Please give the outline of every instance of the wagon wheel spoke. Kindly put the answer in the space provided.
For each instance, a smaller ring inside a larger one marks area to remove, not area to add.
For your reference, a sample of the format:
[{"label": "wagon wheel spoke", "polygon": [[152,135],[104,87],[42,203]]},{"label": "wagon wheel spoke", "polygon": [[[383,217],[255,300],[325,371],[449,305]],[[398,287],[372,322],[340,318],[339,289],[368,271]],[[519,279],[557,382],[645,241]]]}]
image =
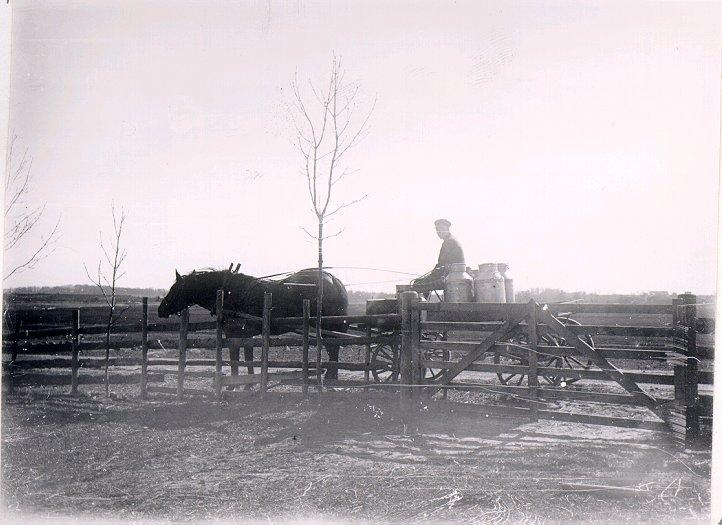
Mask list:
[{"label": "wagon wheel spoke", "polygon": [[[548,367],[558,368],[562,366],[562,358],[558,356],[546,354],[547,358],[546,362],[543,362],[543,366]],[[546,334],[540,339],[549,346],[560,346],[564,341],[560,338],[552,334]],[[553,386],[557,386],[561,382],[562,378],[556,375],[548,374],[542,374],[542,378],[548,383]]]},{"label": "wagon wheel spoke", "polygon": [[[587,359],[585,364],[582,360],[575,357],[567,355],[558,361],[557,367],[562,368],[567,368],[572,372],[576,370],[587,370],[592,366],[592,361]],[[556,386],[563,384],[567,385],[573,383],[581,379],[580,377],[570,374],[563,373],[546,379],[554,379],[553,385]],[[567,316],[561,316],[557,318],[566,326],[581,326],[580,322]],[[568,346],[569,344],[564,338],[551,334],[547,334],[551,337],[555,339],[557,344],[561,346]],[[590,346],[594,349],[594,342],[591,335],[587,334],[583,336],[578,336]]]},{"label": "wagon wheel spoke", "polygon": [[[507,351],[496,351],[494,355],[494,363],[498,365],[527,365],[526,359],[511,352]],[[517,386],[521,385],[526,375],[513,372],[497,372],[497,376],[500,382],[505,385],[514,384]]]},{"label": "wagon wheel spoke", "polygon": [[[424,360],[435,361],[450,361],[450,352],[447,350],[428,350],[424,355]],[[443,368],[431,368],[423,367],[423,376],[425,380],[432,381],[441,377],[445,369]]]},{"label": "wagon wheel spoke", "polygon": [[371,371],[375,382],[385,383],[388,382],[394,382],[398,380],[399,372],[399,363],[398,350],[395,345],[379,344],[372,348],[371,363],[373,367]]}]

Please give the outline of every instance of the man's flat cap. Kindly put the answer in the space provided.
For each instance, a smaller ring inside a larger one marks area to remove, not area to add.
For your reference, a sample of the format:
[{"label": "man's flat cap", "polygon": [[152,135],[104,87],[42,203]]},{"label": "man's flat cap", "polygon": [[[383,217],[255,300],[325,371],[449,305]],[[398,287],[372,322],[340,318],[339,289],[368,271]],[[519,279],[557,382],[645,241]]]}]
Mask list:
[{"label": "man's flat cap", "polygon": [[449,229],[451,225],[451,222],[445,219],[439,219],[434,222],[436,228],[439,229]]}]

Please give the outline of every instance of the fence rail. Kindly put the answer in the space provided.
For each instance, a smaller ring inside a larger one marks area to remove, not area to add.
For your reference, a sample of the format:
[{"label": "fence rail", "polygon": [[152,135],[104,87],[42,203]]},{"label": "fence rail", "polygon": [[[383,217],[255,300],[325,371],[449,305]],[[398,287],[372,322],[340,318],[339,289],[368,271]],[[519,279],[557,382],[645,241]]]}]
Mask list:
[{"label": "fence rail", "polygon": [[[226,387],[256,385],[263,394],[274,384],[300,384],[306,394],[311,386],[324,389],[321,372],[341,370],[364,373],[364,381],[354,379],[343,384],[355,387],[397,388],[404,403],[415,397],[466,389],[512,395],[528,403],[525,413],[533,419],[547,417],[560,420],[579,420],[570,415],[541,409],[544,400],[564,399],[647,406],[662,413],[662,405],[672,403],[668,424],[678,431],[680,418],[684,420],[684,438],[689,444],[699,437],[699,422],[711,414],[711,397],[699,393],[699,385],[712,385],[712,373],[700,368],[700,360],[714,358],[714,347],[697,343],[699,327],[713,328],[713,323],[700,323],[694,296],[683,297],[671,305],[586,304],[550,304],[538,310],[528,304],[424,303],[408,292],[401,294],[398,313],[322,317],[321,322],[353,325],[357,333],[341,333],[322,329],[323,338],[343,347],[353,345],[364,349],[364,362],[323,362],[320,355],[308,355],[317,342],[313,328],[317,320],[306,303],[302,317],[271,318],[272,297],[268,297],[263,316],[243,316],[247,323],[258,325],[261,335],[250,338],[227,337],[223,331],[225,322],[233,323],[232,315],[223,311],[222,293],[218,297],[216,321],[190,322],[187,310],[177,322],[149,322],[147,298],[143,303],[141,320],[113,325],[111,348],[140,348],[140,357],[115,357],[108,362],[113,368],[140,367],[141,398],[155,391],[182,395],[199,391],[184,384],[186,377],[213,377],[213,387],[205,393],[221,398]],[[105,342],[85,339],[105,333],[106,326],[81,326],[80,310],[73,311],[71,328],[46,328],[22,323],[23,314],[12,313],[5,318],[17,320],[3,336],[3,353],[12,355],[7,367],[12,374],[36,369],[71,368],[69,381],[73,392],[81,385],[96,379],[77,372],[105,367],[105,359],[79,357],[82,352],[105,348]],[[547,314],[578,314],[665,316],[671,320],[666,326],[602,324],[565,325],[566,340],[557,336],[556,344],[549,344],[550,334],[555,334],[557,319]],[[572,369],[560,365],[559,359],[587,357],[584,337],[600,337],[604,342],[592,348],[597,364],[615,360],[649,360],[674,366],[665,371],[631,370],[603,367]],[[631,390],[624,394],[564,389],[539,383],[544,378],[562,377],[569,380],[618,381]],[[455,377],[467,372],[527,377],[527,385],[491,384]],[[674,399],[654,399],[630,387],[636,383],[674,386]],[[301,359],[270,359],[271,348],[295,347],[301,349]],[[399,349],[398,356],[384,362],[372,360],[371,349],[385,346]],[[511,349],[524,358],[516,362],[482,362],[490,356],[508,356]],[[470,340],[424,338],[434,332],[467,334]],[[215,349],[215,358],[188,358],[189,349]],[[249,352],[260,348],[260,359],[247,353],[243,360],[232,351],[226,359],[225,348],[242,348]],[[149,349],[177,350],[177,358],[148,357]],[[166,374],[178,378],[175,387],[152,386]],[[14,383],[18,385],[43,380],[39,374],[25,374]],[[371,374],[384,373],[397,383],[372,383]],[[442,379],[431,382],[424,379],[425,370],[435,370]],[[70,358],[32,359],[32,355],[70,354]],[[260,374],[236,375],[239,368],[260,368]],[[517,323],[513,337],[504,336],[513,319]],[[284,328],[296,331],[292,334],[270,335]],[[427,358],[432,352],[442,352],[447,358]],[[598,419],[618,423],[620,418]],[[156,373],[162,366],[175,368]],[[231,376],[223,369],[231,366]],[[519,333],[527,339],[519,342]],[[643,423],[628,421],[631,426]]]}]

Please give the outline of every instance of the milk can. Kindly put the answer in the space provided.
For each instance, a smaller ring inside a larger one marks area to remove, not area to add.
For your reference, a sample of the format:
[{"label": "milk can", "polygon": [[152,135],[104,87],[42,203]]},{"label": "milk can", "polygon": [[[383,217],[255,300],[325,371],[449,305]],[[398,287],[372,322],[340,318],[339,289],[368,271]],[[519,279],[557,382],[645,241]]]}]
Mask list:
[{"label": "milk can", "polygon": [[502,303],[506,302],[504,279],[498,270],[496,263],[479,264],[479,271],[474,281],[474,287],[476,302],[487,302]]},{"label": "milk can", "polygon": [[444,283],[444,301],[453,303],[466,302],[471,302],[473,299],[473,280],[466,272],[466,267],[464,263],[456,263],[450,265],[450,272],[446,277]]},{"label": "milk can", "polygon": [[504,285],[506,301],[507,303],[511,303],[515,302],[514,290],[513,285],[513,280],[507,273],[509,267],[507,263],[497,263],[498,269],[504,280]]}]

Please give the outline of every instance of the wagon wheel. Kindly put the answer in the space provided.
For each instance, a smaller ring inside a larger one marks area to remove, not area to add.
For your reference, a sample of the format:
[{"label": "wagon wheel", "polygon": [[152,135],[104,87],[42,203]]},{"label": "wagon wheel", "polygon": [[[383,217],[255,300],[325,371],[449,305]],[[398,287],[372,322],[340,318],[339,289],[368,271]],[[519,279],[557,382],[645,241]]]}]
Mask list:
[{"label": "wagon wheel", "polygon": [[[572,370],[588,370],[592,364],[591,360],[580,360],[572,356],[557,356],[540,353],[538,365],[542,367],[565,368]],[[494,364],[520,365],[528,367],[528,359],[523,349],[511,349],[511,351],[496,351],[494,358]],[[576,382],[581,378],[562,374],[556,375],[542,374],[544,381],[553,386],[566,385]],[[526,374],[497,372],[497,377],[503,385],[521,385],[525,378]],[[539,338],[539,342],[547,346],[567,346],[565,339],[552,334],[545,334]],[[527,345],[527,337],[522,334],[508,342],[523,345]],[[578,321],[565,317],[561,317],[558,319],[566,325],[580,325]],[[591,335],[587,334],[581,338],[593,348],[594,344]]]},{"label": "wagon wheel", "polygon": [[371,371],[375,382],[383,383],[390,382],[397,382],[399,378],[400,362],[399,348],[396,344],[380,343],[372,346],[371,357],[371,363],[373,367]]},{"label": "wagon wheel", "polygon": [[[539,366],[557,368],[573,368],[570,363],[564,361],[569,357],[567,356],[558,356],[546,354],[539,354]],[[540,342],[548,346],[561,346],[566,343],[564,339],[554,335],[548,334],[540,337]],[[553,386],[559,386],[564,381],[569,382],[572,380],[562,375],[558,375],[542,374],[541,377],[549,384]]]},{"label": "wagon wheel", "polygon": [[[590,369],[592,362],[590,359],[579,358],[571,356],[559,357],[554,365],[546,365],[561,368],[568,368],[572,370],[581,370],[585,371]],[[556,382],[551,384],[555,386],[561,385],[562,381],[567,385],[579,381],[580,377],[569,377],[561,376],[555,378]],[[581,323],[568,317],[558,317],[559,320],[566,325],[580,326]],[[594,349],[594,340],[590,334],[584,334],[581,339]],[[567,346],[566,340],[560,337],[554,336],[550,336],[558,339],[558,346]]]},{"label": "wagon wheel", "polygon": [[[508,346],[506,351],[496,351],[494,355],[494,363],[498,365],[517,365],[528,366],[528,359],[525,357],[519,354],[519,349],[511,346]],[[497,376],[500,382],[504,385],[520,386],[523,381],[526,374],[501,372],[497,372]],[[513,344],[521,344],[521,341],[512,339],[509,342]]]},{"label": "wagon wheel", "polygon": [[[425,360],[434,361],[449,361],[450,357],[450,353],[448,350],[438,349],[430,349],[425,352],[424,357]],[[431,368],[423,367],[423,377],[425,381],[433,381],[441,377],[445,369],[446,368]]]},{"label": "wagon wheel", "polygon": [[[449,361],[450,357],[450,353],[448,350],[440,349],[430,349],[425,351],[423,358],[430,361]],[[432,368],[422,367],[422,377],[427,381],[431,382],[441,377],[445,369],[443,368]],[[446,333],[428,332],[421,335],[423,341],[442,341],[446,340]]]}]

